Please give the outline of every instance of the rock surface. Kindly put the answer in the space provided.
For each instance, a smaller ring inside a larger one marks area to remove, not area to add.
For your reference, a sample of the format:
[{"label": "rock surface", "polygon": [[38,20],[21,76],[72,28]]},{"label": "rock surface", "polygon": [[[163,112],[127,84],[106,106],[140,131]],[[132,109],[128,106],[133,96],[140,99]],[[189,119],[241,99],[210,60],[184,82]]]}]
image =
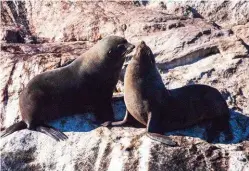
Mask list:
[{"label": "rock surface", "polygon": [[[0,109],[1,115],[0,122],[2,130],[19,120],[18,96],[30,79],[39,73],[66,65],[90,48],[98,39],[111,34],[124,36],[131,42],[135,44],[143,40],[150,46],[156,57],[157,65],[166,87],[170,89],[197,83],[210,85],[218,89],[226,100],[231,112],[230,123],[234,137],[233,141],[225,142],[222,133],[214,143],[207,144],[205,134],[207,123],[200,124],[183,130],[165,133],[178,143],[178,147],[169,147],[152,140],[145,135],[146,128],[139,128],[125,127],[108,129],[92,123],[95,119],[93,114],[76,115],[68,118],[63,118],[50,124],[62,130],[68,135],[69,139],[62,142],[57,142],[47,136],[40,133],[27,130],[20,131],[1,139],[1,170],[147,170],[219,170],[244,171],[249,170],[249,40],[249,2],[245,1],[179,2],[166,1],[162,2],[141,2],[104,2],[56,1],[2,1],[1,6],[1,49],[0,66],[1,70],[0,79]],[[113,104],[117,120],[124,118],[125,106],[122,100]],[[26,43],[17,42],[15,35],[8,39],[8,30],[17,30]],[[126,61],[117,88],[122,95],[123,87],[123,77],[128,60]]]}]

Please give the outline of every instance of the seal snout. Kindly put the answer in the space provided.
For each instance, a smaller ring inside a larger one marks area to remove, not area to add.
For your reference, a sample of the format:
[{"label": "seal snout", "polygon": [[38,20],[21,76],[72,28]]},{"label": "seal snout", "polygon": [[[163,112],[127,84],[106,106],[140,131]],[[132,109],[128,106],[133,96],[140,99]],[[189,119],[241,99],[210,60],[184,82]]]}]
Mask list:
[{"label": "seal snout", "polygon": [[135,45],[131,44],[129,46],[132,51],[135,47]]},{"label": "seal snout", "polygon": [[142,49],[147,47],[146,43],[142,40],[139,44],[138,47],[140,47]]},{"label": "seal snout", "polygon": [[131,52],[132,52],[132,51],[135,47],[135,45],[128,43],[127,44],[127,54]]},{"label": "seal snout", "polygon": [[135,45],[129,43],[128,48],[129,49],[133,50],[135,47]]},{"label": "seal snout", "polygon": [[140,43],[141,45],[145,45],[147,44],[143,41],[141,41]]}]

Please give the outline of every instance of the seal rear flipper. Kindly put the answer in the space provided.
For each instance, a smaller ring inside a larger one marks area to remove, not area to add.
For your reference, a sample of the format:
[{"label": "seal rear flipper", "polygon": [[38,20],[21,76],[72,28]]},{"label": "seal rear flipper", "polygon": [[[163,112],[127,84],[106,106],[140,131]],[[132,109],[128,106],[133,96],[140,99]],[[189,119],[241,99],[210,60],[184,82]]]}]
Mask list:
[{"label": "seal rear flipper", "polygon": [[230,118],[228,114],[226,114],[226,115],[218,117],[213,119],[211,125],[208,127],[207,132],[207,142],[210,143],[218,143],[220,142],[219,137],[220,133],[223,132],[225,137],[225,139],[221,142],[231,142],[234,138],[231,129],[229,121],[229,117]]},{"label": "seal rear flipper", "polygon": [[16,131],[20,130],[25,129],[27,128],[27,124],[23,121],[19,121],[21,122],[16,123],[4,130],[2,134],[1,133],[1,137],[4,137],[9,135]]},{"label": "seal rear flipper", "polygon": [[37,131],[45,134],[53,138],[57,141],[61,141],[60,140],[62,141],[67,139],[68,138],[65,134],[58,130],[50,126],[43,124],[45,125],[38,126],[34,129]]}]

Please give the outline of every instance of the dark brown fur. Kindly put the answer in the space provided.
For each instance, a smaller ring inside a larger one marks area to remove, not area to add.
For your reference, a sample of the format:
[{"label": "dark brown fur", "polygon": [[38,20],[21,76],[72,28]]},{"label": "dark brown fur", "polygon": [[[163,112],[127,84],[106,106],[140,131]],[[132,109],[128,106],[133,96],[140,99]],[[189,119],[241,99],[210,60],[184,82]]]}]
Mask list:
[{"label": "dark brown fur", "polygon": [[217,89],[204,85],[195,85],[185,86],[181,88],[171,90],[167,90],[164,85],[160,75],[156,68],[154,55],[148,46],[143,42],[141,42],[136,49],[136,53],[129,64],[125,73],[124,88],[124,99],[127,109],[126,115],[124,120],[119,122],[107,122],[102,125],[109,126],[117,126],[126,123],[131,115],[138,121],[147,127],[147,130],[151,138],[156,139],[169,145],[176,145],[171,140],[162,135],[166,132],[184,128],[212,118],[214,123],[208,132],[208,141],[211,142],[222,129],[229,130],[229,113],[228,106]]},{"label": "dark brown fur", "polygon": [[90,110],[94,112],[100,122],[113,119],[113,112],[111,102],[113,91],[118,80],[119,76],[124,60],[125,55],[133,50],[135,46],[127,42],[124,38],[116,36],[110,36],[101,40],[93,47],[67,66],[43,73],[36,76],[29,82],[21,94],[19,99],[22,121],[19,122],[6,129],[1,136],[6,136],[18,130],[27,128],[31,130],[42,132],[58,140],[62,140],[67,138],[65,134],[45,124],[46,122],[68,115],[85,112]]}]

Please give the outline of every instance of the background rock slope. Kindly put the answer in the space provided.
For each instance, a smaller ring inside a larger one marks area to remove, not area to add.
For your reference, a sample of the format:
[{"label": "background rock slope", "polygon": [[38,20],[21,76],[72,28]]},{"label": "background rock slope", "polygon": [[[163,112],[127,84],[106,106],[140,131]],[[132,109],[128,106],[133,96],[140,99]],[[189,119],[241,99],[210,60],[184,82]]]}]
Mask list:
[{"label": "background rock slope", "polygon": [[[18,96],[30,79],[39,73],[66,65],[89,49],[96,41],[108,35],[117,35],[126,37],[129,41],[135,44],[143,40],[150,46],[156,57],[157,65],[166,87],[170,89],[197,83],[210,85],[218,89],[226,100],[231,112],[230,123],[234,137],[232,141],[226,142],[222,133],[214,143],[206,143],[205,128],[209,123],[200,124],[187,129],[165,133],[180,145],[176,147],[169,147],[152,140],[145,136],[145,128],[122,127],[109,129],[93,124],[94,115],[90,113],[61,119],[50,124],[64,131],[70,139],[62,142],[57,142],[47,136],[40,133],[27,130],[19,131],[1,139],[1,170],[112,170],[116,171],[125,170],[218,170],[244,171],[249,170],[249,13],[249,1],[187,1],[183,2],[171,1],[130,1],[118,2],[47,1],[1,1],[1,24],[0,89],[0,122],[2,130],[19,120]],[[125,106],[122,100],[113,103],[116,120],[121,120],[125,113]],[[117,88],[121,95],[123,91],[123,77],[129,60],[127,60],[123,68]]]}]

